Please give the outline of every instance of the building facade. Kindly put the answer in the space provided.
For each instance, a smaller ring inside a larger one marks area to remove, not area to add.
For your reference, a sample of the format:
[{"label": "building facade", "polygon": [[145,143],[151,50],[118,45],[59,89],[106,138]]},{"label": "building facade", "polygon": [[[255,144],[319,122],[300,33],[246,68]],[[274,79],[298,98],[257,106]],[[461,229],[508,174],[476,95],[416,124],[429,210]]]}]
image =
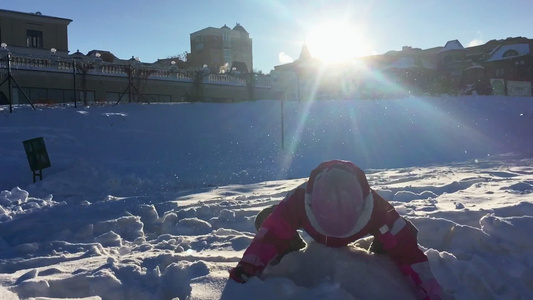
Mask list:
[{"label": "building facade", "polygon": [[234,70],[245,73],[253,71],[252,40],[247,31],[238,22],[235,27],[232,29],[225,25],[220,28],[209,27],[190,34],[190,53],[187,59],[189,66],[193,68],[203,68],[205,65],[212,73],[227,72]]},{"label": "building facade", "polygon": [[10,46],[10,50],[30,54],[36,55],[54,51],[59,55],[63,55],[68,54],[68,43],[67,26],[73,21],[69,19],[47,16],[43,15],[39,12],[33,13],[27,13],[5,10],[0,9],[0,41]]}]

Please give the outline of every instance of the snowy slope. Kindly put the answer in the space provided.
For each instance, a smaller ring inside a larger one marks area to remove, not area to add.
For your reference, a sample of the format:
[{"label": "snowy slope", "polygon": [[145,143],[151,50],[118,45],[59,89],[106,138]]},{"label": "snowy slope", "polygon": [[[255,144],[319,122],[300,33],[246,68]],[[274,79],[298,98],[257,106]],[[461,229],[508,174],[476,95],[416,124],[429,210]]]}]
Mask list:
[{"label": "snowy slope", "polygon": [[[366,252],[371,239],[365,238],[344,249],[330,249],[314,243],[303,233],[309,247],[285,257],[280,264],[268,268],[261,280],[256,278],[243,285],[227,281],[227,270],[234,266],[254,236],[253,218],[260,209],[281,200],[288,191],[304,181],[310,170],[323,160],[336,158],[352,160],[366,171],[370,184],[419,228],[419,242],[429,258],[434,273],[450,299],[533,299],[533,241],[530,236],[533,226],[533,100],[529,98],[489,97],[459,98],[411,98],[382,101],[328,101],[313,103],[285,102],[284,138],[285,148],[281,149],[281,115],[279,102],[267,101],[233,104],[168,104],[148,105],[124,104],[120,106],[41,108],[37,111],[17,106],[13,115],[0,106],[0,299],[8,299],[246,299],[413,299],[408,283],[387,257]],[[44,137],[53,167],[44,170],[44,180],[33,184],[21,141],[38,136]]]}]

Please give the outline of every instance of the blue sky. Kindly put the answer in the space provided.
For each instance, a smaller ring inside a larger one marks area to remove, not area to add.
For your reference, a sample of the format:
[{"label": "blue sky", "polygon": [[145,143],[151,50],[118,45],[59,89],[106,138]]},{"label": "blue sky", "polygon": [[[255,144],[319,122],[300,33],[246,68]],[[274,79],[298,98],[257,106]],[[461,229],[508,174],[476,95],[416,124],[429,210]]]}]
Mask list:
[{"label": "blue sky", "polygon": [[[225,23],[232,28],[238,22],[249,32],[253,42],[254,69],[267,73],[276,65],[298,58],[303,42],[308,41],[312,55],[328,59],[354,55],[382,54],[390,50],[400,50],[404,45],[425,49],[443,45],[450,40],[457,39],[465,46],[484,43],[490,40],[521,36],[533,38],[533,27],[530,22],[533,0],[487,1],[483,0],[455,1],[422,0],[356,1],[335,1],[309,0],[305,1],[255,0],[200,1],[156,0],[152,1],[130,0],[96,0],[88,1],[58,0],[44,1],[18,0],[1,3],[0,8],[25,12],[40,12],[44,15],[66,18],[74,20],[69,26],[69,51],[74,52],[78,49],[84,53],[94,49],[109,50],[122,59],[138,56],[144,63],[190,51],[189,34],[206,27],[222,27]],[[342,28],[355,37],[349,40],[346,46],[329,28]],[[349,54],[334,52],[338,48],[350,49]]]}]

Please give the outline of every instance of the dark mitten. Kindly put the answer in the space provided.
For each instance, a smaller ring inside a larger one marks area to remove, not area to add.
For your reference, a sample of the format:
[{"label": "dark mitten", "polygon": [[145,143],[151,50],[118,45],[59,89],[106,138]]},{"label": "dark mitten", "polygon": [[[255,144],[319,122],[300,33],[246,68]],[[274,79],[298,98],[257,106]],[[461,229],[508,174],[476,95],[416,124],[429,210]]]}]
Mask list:
[{"label": "dark mitten", "polygon": [[251,264],[243,262],[240,262],[236,267],[229,271],[230,273],[230,278],[239,283],[244,283],[252,276],[256,276],[258,272],[258,268],[255,266]]},{"label": "dark mitten", "polygon": [[370,246],[369,251],[376,254],[387,254],[386,250],[383,248],[383,244],[378,241],[375,238]]}]

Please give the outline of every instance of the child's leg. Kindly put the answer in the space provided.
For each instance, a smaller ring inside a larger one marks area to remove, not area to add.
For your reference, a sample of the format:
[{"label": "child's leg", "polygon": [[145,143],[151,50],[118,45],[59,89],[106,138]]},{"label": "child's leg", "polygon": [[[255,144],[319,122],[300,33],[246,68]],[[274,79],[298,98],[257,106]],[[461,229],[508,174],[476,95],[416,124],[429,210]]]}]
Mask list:
[{"label": "child's leg", "polygon": [[261,226],[262,224],[266,219],[272,212],[277,206],[278,205],[272,205],[268,207],[267,207],[262,210],[256,215],[254,224],[257,231]]}]

